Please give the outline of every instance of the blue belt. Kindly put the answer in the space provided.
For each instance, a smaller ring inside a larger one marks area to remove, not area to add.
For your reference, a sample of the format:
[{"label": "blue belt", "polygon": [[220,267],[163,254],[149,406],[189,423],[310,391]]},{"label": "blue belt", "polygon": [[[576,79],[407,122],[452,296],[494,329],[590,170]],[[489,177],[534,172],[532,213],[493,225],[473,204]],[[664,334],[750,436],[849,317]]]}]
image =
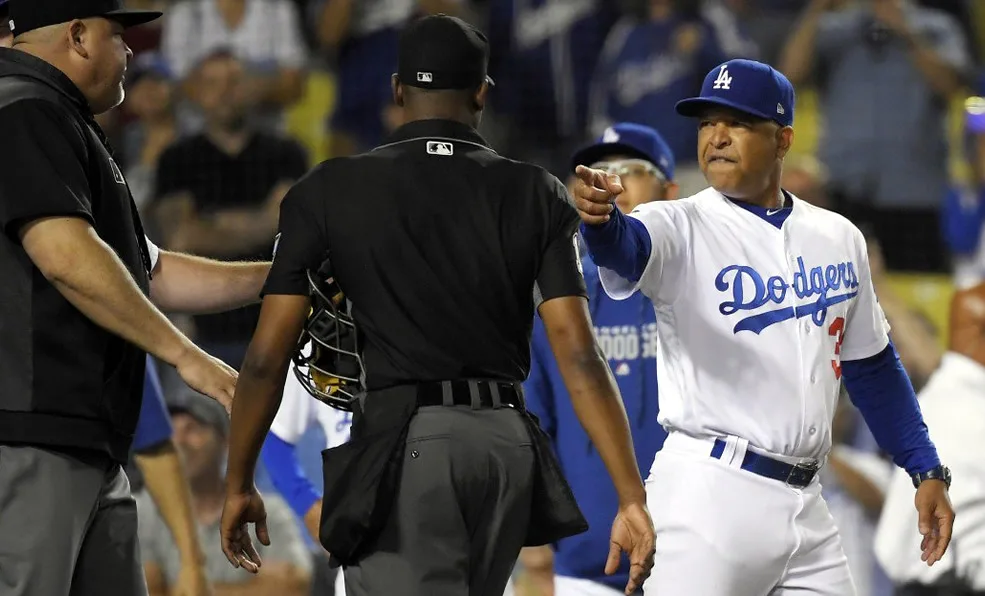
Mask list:
[{"label": "blue belt", "polygon": [[[817,473],[820,467],[817,462],[790,464],[762,455],[753,452],[747,449],[740,467],[745,470],[764,477],[780,481],[791,487],[803,488],[809,485]],[[727,443],[722,439],[716,439],[710,456],[720,460]]]}]

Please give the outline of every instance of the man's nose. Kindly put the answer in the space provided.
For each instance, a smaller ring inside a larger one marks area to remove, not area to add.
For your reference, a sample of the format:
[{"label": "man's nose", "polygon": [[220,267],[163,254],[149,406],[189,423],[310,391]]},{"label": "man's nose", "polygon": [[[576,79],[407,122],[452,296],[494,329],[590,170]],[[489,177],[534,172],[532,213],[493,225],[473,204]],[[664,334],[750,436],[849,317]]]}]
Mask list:
[{"label": "man's nose", "polygon": [[713,125],[712,133],[710,139],[712,145],[717,148],[722,148],[728,145],[731,141],[728,127],[722,123],[717,123]]}]

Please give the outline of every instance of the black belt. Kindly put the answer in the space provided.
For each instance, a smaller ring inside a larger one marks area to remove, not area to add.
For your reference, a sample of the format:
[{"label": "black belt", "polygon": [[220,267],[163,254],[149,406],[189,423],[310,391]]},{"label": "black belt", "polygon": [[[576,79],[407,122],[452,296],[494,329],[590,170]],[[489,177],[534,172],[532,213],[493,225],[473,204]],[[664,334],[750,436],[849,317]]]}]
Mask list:
[{"label": "black belt", "polygon": [[469,406],[473,409],[507,407],[522,409],[523,400],[519,390],[514,384],[505,382],[470,380],[445,381],[422,383],[417,385],[417,395],[419,407],[436,406]]},{"label": "black belt", "polygon": [[[817,473],[820,467],[816,462],[796,464],[790,464],[747,450],[740,467],[745,470],[764,477],[780,481],[792,487],[803,488],[809,485]],[[725,450],[726,442],[721,439],[716,439],[715,443],[710,455],[714,458],[720,459]]]}]

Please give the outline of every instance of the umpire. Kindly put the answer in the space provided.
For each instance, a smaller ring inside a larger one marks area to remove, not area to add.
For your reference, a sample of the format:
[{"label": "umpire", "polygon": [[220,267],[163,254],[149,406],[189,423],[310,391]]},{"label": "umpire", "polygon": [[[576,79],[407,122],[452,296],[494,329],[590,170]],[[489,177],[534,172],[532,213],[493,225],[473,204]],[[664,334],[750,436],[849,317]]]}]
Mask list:
[{"label": "umpire", "polygon": [[0,305],[0,592],[3,596],[132,595],[147,593],[136,543],[136,511],[124,471],[141,403],[146,350],[175,367],[189,385],[228,404],[235,386],[235,372],[195,347],[155,307],[176,311],[223,310],[255,300],[269,264],[222,264],[159,250],[145,238],[127,184],[93,115],[115,108],[123,99],[123,77],[131,52],[120,37],[125,27],[157,19],[159,12],[125,10],[121,0],[11,0],[9,25],[15,35],[13,49],[0,49],[0,165]]},{"label": "umpire", "polygon": [[529,341],[535,307],[539,309],[579,417],[602,456],[618,491],[620,507],[613,527],[608,572],[615,572],[621,549],[630,553],[632,569],[629,588],[635,589],[648,574],[655,544],[624,410],[615,383],[594,338],[574,239],[578,218],[561,183],[541,168],[500,157],[476,131],[491,83],[486,75],[488,48],[485,36],[459,19],[437,14],[412,23],[402,34],[393,95],[406,123],[383,145],[366,154],[324,162],[294,186],[282,204],[279,244],[264,292],[262,313],[241,372],[233,411],[226,501],[221,528],[223,549],[233,565],[260,565],[245,524],[256,523],[257,538],[267,544],[263,505],[253,481],[257,455],[278,405],[290,358],[310,308],[307,272],[317,270],[327,254],[336,280],[345,292],[360,335],[367,391],[356,408],[350,443],[325,452],[325,497],[320,538],[323,544],[343,566],[347,595],[501,596],[522,545],[540,544],[584,530],[583,520],[535,423],[524,409],[520,384],[530,371]]}]

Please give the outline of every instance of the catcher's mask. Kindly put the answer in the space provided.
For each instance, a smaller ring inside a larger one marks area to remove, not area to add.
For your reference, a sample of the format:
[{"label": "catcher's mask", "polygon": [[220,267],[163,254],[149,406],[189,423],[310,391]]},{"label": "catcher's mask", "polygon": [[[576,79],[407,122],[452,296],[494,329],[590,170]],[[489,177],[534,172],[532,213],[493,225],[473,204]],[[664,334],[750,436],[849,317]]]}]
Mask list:
[{"label": "catcher's mask", "polygon": [[330,262],[326,259],[317,272],[307,271],[311,294],[311,310],[294,356],[294,373],[304,387],[313,397],[339,410],[352,411],[353,402],[362,390],[363,365],[359,353],[358,334],[350,313],[351,305],[342,292],[331,271]]}]

